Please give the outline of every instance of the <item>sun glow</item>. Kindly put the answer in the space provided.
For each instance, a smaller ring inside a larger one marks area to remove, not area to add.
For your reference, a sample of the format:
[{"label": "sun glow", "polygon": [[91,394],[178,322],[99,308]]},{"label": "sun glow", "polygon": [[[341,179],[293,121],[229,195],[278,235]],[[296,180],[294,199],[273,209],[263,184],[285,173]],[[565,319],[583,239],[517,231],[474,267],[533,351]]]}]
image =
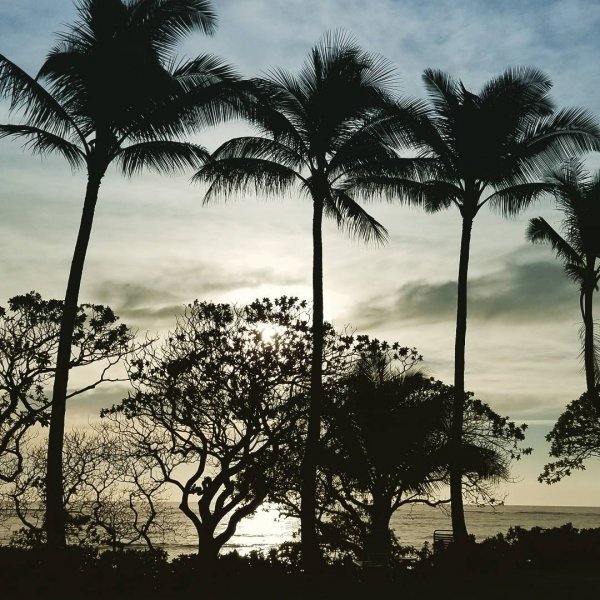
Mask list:
[{"label": "sun glow", "polygon": [[273,342],[277,336],[281,336],[284,332],[286,328],[284,326],[271,324],[265,324],[260,330],[260,334],[263,341],[267,343]]}]

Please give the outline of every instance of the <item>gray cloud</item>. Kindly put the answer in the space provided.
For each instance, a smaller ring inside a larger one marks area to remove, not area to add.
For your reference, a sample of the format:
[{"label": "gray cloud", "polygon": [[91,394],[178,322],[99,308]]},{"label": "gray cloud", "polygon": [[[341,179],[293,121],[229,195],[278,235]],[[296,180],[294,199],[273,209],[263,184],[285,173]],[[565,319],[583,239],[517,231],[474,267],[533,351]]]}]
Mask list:
[{"label": "gray cloud", "polygon": [[192,267],[180,268],[175,271],[157,271],[148,282],[109,280],[96,283],[91,293],[97,302],[108,304],[126,323],[143,328],[157,328],[170,326],[174,320],[174,316],[183,312],[184,305],[196,299],[209,300],[224,293],[246,288],[254,288],[262,284],[285,285],[293,285],[302,281],[294,277],[266,268],[257,268],[241,270],[221,268],[215,263],[207,263]]},{"label": "gray cloud", "polygon": [[[511,321],[546,320],[559,317],[572,317],[576,315],[578,295],[576,287],[567,280],[559,264],[543,261],[521,263],[512,262],[490,274],[471,278],[469,284],[469,319]],[[440,322],[454,320],[456,308],[456,281],[447,281],[438,283],[421,280],[406,283],[390,295],[374,297],[358,306],[354,313],[354,320],[363,327],[376,327],[385,322],[394,321]]]},{"label": "gray cloud", "polygon": [[104,384],[94,389],[74,397],[68,401],[67,410],[70,423],[85,424],[91,419],[98,418],[102,409],[109,408],[117,404],[126,397],[131,388],[127,382],[115,384]]}]

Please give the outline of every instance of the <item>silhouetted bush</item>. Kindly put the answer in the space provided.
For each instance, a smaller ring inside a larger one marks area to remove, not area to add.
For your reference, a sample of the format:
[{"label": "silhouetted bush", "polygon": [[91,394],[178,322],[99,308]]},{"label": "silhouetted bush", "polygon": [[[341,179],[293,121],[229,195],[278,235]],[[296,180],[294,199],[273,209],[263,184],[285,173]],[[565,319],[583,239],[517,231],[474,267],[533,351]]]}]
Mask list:
[{"label": "silhouetted bush", "polygon": [[418,552],[417,563],[398,562],[387,569],[359,568],[354,564],[337,561],[313,577],[307,577],[301,570],[295,543],[287,543],[266,552],[258,551],[242,556],[235,552],[222,555],[214,562],[207,563],[194,554],[178,556],[169,562],[165,553],[131,550],[99,552],[88,548],[69,548],[57,554],[43,549],[0,548],[1,597],[13,600],[34,598],[70,600],[110,599],[143,600],[193,598],[204,599],[259,598],[263,600],[292,600],[308,598],[381,598],[402,595],[413,600],[434,598],[441,594],[448,598],[478,599],[485,595],[486,600],[513,598],[564,598],[567,593],[577,596],[600,585],[596,567],[600,551],[600,529],[579,530],[569,525],[549,530],[512,528],[509,533],[461,547],[463,569],[452,569],[459,551],[451,547],[435,556],[427,547]]},{"label": "silhouetted bush", "polygon": [[578,529],[569,523],[562,526],[548,529],[537,527],[526,529],[518,526],[510,528],[506,534],[498,534],[479,543],[474,543],[459,547],[451,545],[443,552],[436,553],[429,563],[431,567],[447,571],[454,569],[457,563],[462,562],[471,571],[496,572],[501,573],[519,570],[555,570],[563,572],[571,570],[595,570],[600,561],[600,529]]},{"label": "silhouetted bush", "polygon": [[551,568],[577,565],[581,566],[593,564],[597,565],[600,561],[600,528],[592,529],[578,529],[569,523],[559,527],[548,529],[536,527],[529,530],[518,527],[510,528],[505,537],[501,534],[481,543],[482,547],[495,542],[499,546],[503,541],[508,547],[506,554],[516,566],[530,565],[537,568]]}]

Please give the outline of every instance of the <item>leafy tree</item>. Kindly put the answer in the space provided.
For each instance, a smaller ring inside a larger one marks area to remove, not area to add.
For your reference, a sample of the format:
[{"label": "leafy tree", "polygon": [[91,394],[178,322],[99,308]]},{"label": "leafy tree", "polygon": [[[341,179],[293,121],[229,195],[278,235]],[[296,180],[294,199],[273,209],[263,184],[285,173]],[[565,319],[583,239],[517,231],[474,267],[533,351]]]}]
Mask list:
[{"label": "leafy tree", "polygon": [[[345,380],[328,407],[324,440],[326,460],[323,469],[323,519],[320,525],[326,539],[337,539],[342,548],[350,549],[356,558],[384,566],[389,563],[394,549],[398,551],[397,541],[389,525],[395,511],[404,505],[421,504],[436,506],[449,502],[444,493],[449,480],[452,388],[425,376],[414,368],[415,363],[406,349],[380,345],[361,355],[352,372]],[[531,451],[520,446],[526,426],[519,427],[498,415],[486,405],[468,395],[464,399],[465,419],[461,456],[468,497],[477,502],[494,502],[491,492],[497,481],[509,478],[509,462]]]},{"label": "leafy tree", "polygon": [[[64,454],[65,492],[63,499],[69,544],[92,546],[108,546],[115,550],[142,543],[152,550],[156,550],[155,541],[173,529],[170,523],[163,482],[155,480],[143,462],[137,459],[127,439],[103,423],[86,430],[73,430],[66,433]],[[0,487],[0,499],[9,512],[9,516],[16,514],[23,527],[13,535],[12,544],[31,547],[44,543],[46,539],[44,511],[39,509],[45,502],[46,445],[31,438],[25,447],[23,467],[10,485]]]},{"label": "leafy tree", "polygon": [[[7,309],[0,308],[0,481],[7,482],[13,481],[19,474],[23,465],[22,442],[34,425],[48,426],[51,402],[46,394],[54,379],[54,365],[59,344],[60,326],[63,310],[63,301],[45,300],[36,292],[10,298]],[[133,348],[133,335],[126,325],[118,323],[118,317],[106,306],[85,304],[78,307],[75,318],[72,351],[69,368],[86,370],[86,383],[69,391],[67,399],[91,390],[106,382],[115,382],[119,380],[113,369]]]},{"label": "leafy tree", "polygon": [[65,541],[61,505],[62,492],[61,455],[71,347],[81,279],[101,182],[110,164],[114,163],[124,175],[132,175],[146,168],[165,173],[199,165],[205,159],[206,151],[197,145],[177,140],[201,127],[219,122],[237,112],[241,105],[241,89],[231,68],[215,57],[205,54],[183,62],[176,62],[173,52],[178,42],[190,32],[199,31],[210,34],[215,30],[215,14],[208,0],[77,0],[78,19],[59,39],[34,79],[5,57],[0,55],[0,95],[9,98],[11,108],[23,115],[22,124],[0,125],[0,137],[17,137],[25,140],[25,146],[35,153],[46,155],[53,153],[63,156],[73,168],[84,168],[87,173],[87,184],[81,220],[67,285],[54,384],[48,458],[48,541],[53,546],[63,546]]},{"label": "leafy tree", "polygon": [[[511,68],[486,83],[478,94],[468,90],[462,82],[441,71],[428,69],[422,75],[430,100],[428,114],[413,122],[413,134],[409,140],[419,151],[415,168],[421,173],[418,178],[406,177],[406,157],[399,161],[398,175],[393,173],[393,163],[383,165],[379,172],[365,173],[354,181],[354,189],[365,194],[384,192],[391,198],[419,205],[432,213],[455,206],[462,220],[458,283],[454,384],[457,400],[454,407],[453,432],[455,459],[451,480],[452,510],[452,526],[456,540],[467,540],[463,505],[461,471],[459,460],[464,417],[463,399],[465,390],[465,348],[467,325],[467,286],[472,224],[475,218],[486,205],[507,217],[515,216],[551,188],[542,177],[558,161],[580,153],[600,149],[600,129],[595,118],[587,111],[577,108],[556,110],[549,96],[551,82],[545,74],[533,68]],[[387,140],[401,148],[405,137],[395,135],[393,126],[388,126]]]},{"label": "leafy tree", "polygon": [[[303,458],[303,478],[301,527],[303,551],[307,566],[319,563],[316,532],[315,493],[322,397],[323,393],[322,365],[324,327],[322,222],[325,215],[352,234],[369,241],[384,242],[387,231],[360,206],[348,189],[357,169],[388,159],[395,154],[371,130],[387,117],[393,102],[391,95],[394,71],[384,60],[363,51],[343,33],[327,34],[312,50],[298,76],[277,68],[266,78],[255,81],[263,101],[260,119],[263,137],[241,137],[227,141],[213,153],[212,159],[201,168],[194,179],[210,184],[204,202],[249,189],[272,196],[298,191],[311,201],[313,210],[313,259],[312,272],[313,294],[313,347],[309,419]],[[402,108],[398,108],[396,114],[410,114],[418,106],[408,103]]]},{"label": "leafy tree", "polygon": [[563,264],[567,276],[580,286],[580,309],[583,321],[583,352],[587,392],[588,396],[593,395],[600,382],[600,368],[594,328],[593,309],[593,296],[600,280],[600,265],[596,264],[600,256],[600,171],[593,177],[585,171],[582,164],[576,160],[565,164],[563,168],[552,173],[548,180],[554,194],[558,209],[564,214],[561,226],[562,236],[543,217],[531,218],[527,232],[528,239],[533,242],[549,244]]},{"label": "leafy tree", "polygon": [[560,416],[550,433],[545,437],[550,444],[550,456],[559,460],[547,464],[538,479],[549,484],[557,483],[566,476],[570,476],[575,470],[584,470],[586,461],[596,458],[600,458],[600,409],[597,402],[597,398],[586,391],[581,397],[571,402]]},{"label": "leafy tree", "polygon": [[234,533],[239,522],[257,509],[268,495],[274,472],[288,467],[281,464],[281,450],[303,416],[300,410],[303,403],[298,400],[308,389],[311,334],[305,302],[283,297],[274,301],[265,299],[242,307],[202,302],[189,305],[174,329],[160,347],[148,347],[131,362],[130,375],[135,392],[107,414],[119,427],[135,448],[135,456],[151,466],[156,477],[177,490],[180,501],[179,508],[197,530],[199,555],[206,561],[213,561],[221,548]]},{"label": "leafy tree", "polygon": [[[415,501],[438,504],[431,496],[432,489],[443,479],[444,465],[440,452],[445,442],[439,434],[442,428],[440,411],[432,411],[430,404],[418,397],[418,392],[424,388],[427,380],[419,371],[410,371],[411,363],[400,362],[385,352],[380,351],[362,357],[327,410],[325,418],[326,431],[324,435],[325,457],[322,472],[324,506],[321,526],[325,539],[342,532],[341,546],[351,547],[357,559],[387,565],[391,556],[393,539],[390,534],[389,522],[393,513],[403,504]],[[427,443],[430,436],[437,437],[436,442]]]}]

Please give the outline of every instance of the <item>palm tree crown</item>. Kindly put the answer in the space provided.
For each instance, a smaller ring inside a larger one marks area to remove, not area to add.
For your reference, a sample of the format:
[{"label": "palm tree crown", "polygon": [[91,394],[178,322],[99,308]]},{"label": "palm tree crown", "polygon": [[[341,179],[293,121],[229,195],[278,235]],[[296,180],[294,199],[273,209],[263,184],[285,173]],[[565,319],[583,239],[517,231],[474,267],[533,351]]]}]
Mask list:
[{"label": "palm tree crown", "polygon": [[238,87],[234,92],[236,76],[232,69],[214,56],[204,55],[179,63],[173,56],[174,46],[187,34],[195,30],[212,33],[217,25],[209,2],[201,0],[81,0],[77,5],[79,20],[60,36],[58,44],[52,49],[35,79],[4,57],[0,55],[0,93],[9,98],[12,109],[20,109],[24,121],[18,125],[2,125],[0,135],[23,137],[31,151],[43,154],[59,153],[74,167],[84,166],[101,177],[114,159],[127,176],[146,167],[162,172],[198,165],[207,154],[201,147],[175,140],[207,124],[213,124],[232,114],[239,105]]},{"label": "palm tree crown", "polygon": [[[369,193],[376,191],[387,193],[393,199],[420,205],[430,211],[437,211],[455,205],[464,217],[473,218],[484,205],[488,204],[505,216],[514,216],[551,188],[541,180],[544,174],[558,162],[577,153],[600,149],[600,128],[594,116],[583,108],[556,109],[548,93],[553,85],[546,75],[534,68],[512,68],[487,82],[478,94],[471,93],[461,82],[438,70],[427,69],[422,77],[429,95],[429,112],[415,124],[410,142],[420,150],[415,165],[421,175],[418,180],[404,179],[391,171],[391,165],[386,165],[386,170],[360,177],[355,184],[356,190]],[[392,130],[388,137],[392,144],[399,145],[402,141]],[[406,159],[401,164],[405,168]]]},{"label": "palm tree crown", "polygon": [[[354,177],[377,164],[395,158],[396,154],[373,133],[389,116],[389,111],[395,104],[392,94],[395,81],[393,68],[384,60],[363,51],[344,33],[327,34],[313,49],[298,75],[274,68],[265,78],[254,80],[263,99],[262,114],[254,121],[261,129],[261,136],[235,138],[221,145],[212,155],[212,161],[204,165],[194,178],[210,184],[205,196],[206,202],[251,188],[264,195],[278,195],[298,189],[312,200],[318,198],[326,215],[366,240],[385,241],[386,230],[362,208],[349,191]],[[404,103],[405,112],[418,109],[418,103]]]}]

